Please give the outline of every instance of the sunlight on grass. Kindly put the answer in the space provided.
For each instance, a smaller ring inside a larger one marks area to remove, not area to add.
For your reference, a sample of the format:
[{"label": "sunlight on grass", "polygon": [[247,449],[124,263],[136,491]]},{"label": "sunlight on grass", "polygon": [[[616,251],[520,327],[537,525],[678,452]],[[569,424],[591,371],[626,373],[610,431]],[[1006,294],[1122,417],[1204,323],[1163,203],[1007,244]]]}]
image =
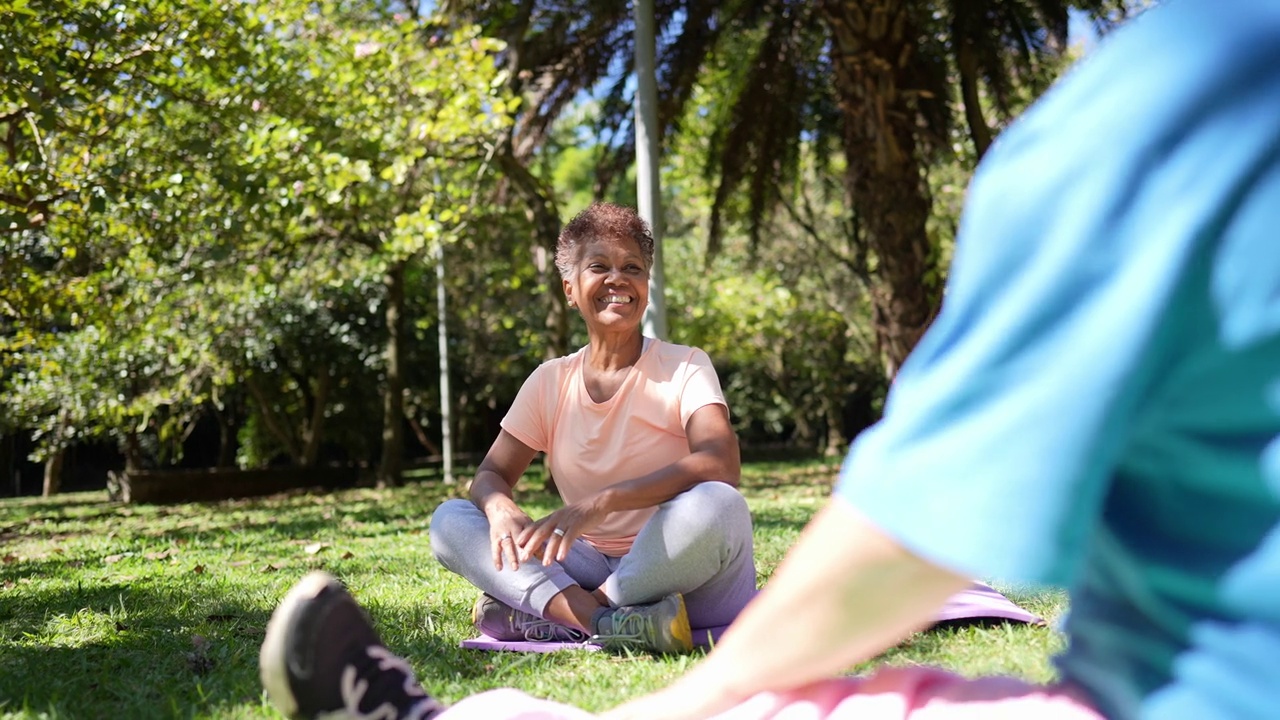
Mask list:
[{"label": "sunlight on grass", "polygon": [[[419,482],[394,490],[356,489],[327,494],[291,493],[262,499],[170,506],[124,506],[107,502],[104,493],[77,493],[46,501],[35,497],[0,502],[0,718],[117,718],[190,717],[225,719],[279,717],[264,703],[257,677],[257,653],[270,612],[289,586],[311,568],[322,568],[342,578],[366,607],[389,646],[407,656],[431,692],[450,703],[487,688],[512,687],[597,711],[657,688],[683,673],[700,655],[673,658],[599,652],[530,655],[466,651],[457,644],[473,634],[469,613],[477,591],[437,564],[430,552],[428,526],[431,513],[444,498],[461,496],[466,486]],[[1000,671],[1042,681],[1053,676],[1048,657],[1062,646],[1060,637],[1052,628],[998,625],[941,630],[917,635],[879,660],[897,664],[938,664],[968,675]],[[769,578],[806,523],[826,501],[838,467],[830,463],[753,463],[744,467],[744,491],[756,523],[755,548],[759,583]],[[1027,608],[1054,622],[1066,611],[1063,592],[1000,586]],[[558,502],[542,490],[541,476],[534,472],[519,491],[519,500],[535,515],[551,511]]]},{"label": "sunlight on grass", "polygon": [[35,633],[27,636],[26,640],[33,645],[52,647],[79,647],[92,644],[107,644],[118,637],[123,622],[115,617],[113,613],[104,613],[87,608],[83,608],[70,615],[58,615],[47,618],[43,626]]}]

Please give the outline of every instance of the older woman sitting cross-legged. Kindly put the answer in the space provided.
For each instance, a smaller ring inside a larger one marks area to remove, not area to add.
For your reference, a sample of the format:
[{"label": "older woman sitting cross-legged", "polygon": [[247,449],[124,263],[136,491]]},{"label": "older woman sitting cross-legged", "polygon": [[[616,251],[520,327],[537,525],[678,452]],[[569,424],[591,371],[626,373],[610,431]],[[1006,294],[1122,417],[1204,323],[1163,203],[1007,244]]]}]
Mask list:
[{"label": "older woman sitting cross-legged", "polygon": [[[445,567],[462,575],[483,591],[472,613],[477,630],[498,640],[596,640],[662,652],[688,651],[693,646],[691,630],[728,625],[756,592],[750,514],[739,491],[739,450],[716,373],[704,351],[642,336],[641,328],[655,244],[646,224],[630,209],[598,202],[567,223],[558,241],[556,260],[568,302],[585,320],[589,343],[570,355],[544,363],[526,380],[470,486],[470,500],[446,500],[433,515],[430,528],[433,552]],[[536,521],[514,502],[512,490],[538,452],[544,452],[565,506]]]}]

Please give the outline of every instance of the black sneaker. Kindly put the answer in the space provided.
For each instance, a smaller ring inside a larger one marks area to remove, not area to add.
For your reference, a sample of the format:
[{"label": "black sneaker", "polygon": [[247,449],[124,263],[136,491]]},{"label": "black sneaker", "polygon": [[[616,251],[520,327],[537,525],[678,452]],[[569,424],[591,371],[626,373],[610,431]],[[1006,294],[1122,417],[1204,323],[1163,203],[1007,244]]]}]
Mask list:
[{"label": "black sneaker", "polygon": [[481,633],[500,641],[536,641],[581,643],[587,640],[587,634],[574,628],[559,624],[511,607],[487,593],[482,593],[477,599],[472,610],[473,626]]},{"label": "black sneaker", "polygon": [[314,571],[297,583],[273,612],[260,653],[260,678],[273,705],[289,718],[309,720],[320,717],[348,720],[428,720],[445,710],[420,687],[407,663],[384,647],[362,609],[339,581],[324,572]]}]

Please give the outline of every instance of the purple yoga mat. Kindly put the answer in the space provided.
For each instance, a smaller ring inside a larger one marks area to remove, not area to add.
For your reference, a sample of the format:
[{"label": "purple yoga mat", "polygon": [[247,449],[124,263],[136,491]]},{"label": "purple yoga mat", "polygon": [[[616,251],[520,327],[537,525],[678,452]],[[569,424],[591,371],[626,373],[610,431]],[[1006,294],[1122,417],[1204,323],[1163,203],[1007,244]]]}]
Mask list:
[{"label": "purple yoga mat", "polygon": [[464,640],[460,643],[461,648],[491,651],[501,651],[543,653],[574,650],[583,651],[597,651],[601,649],[600,645],[592,643],[584,643],[536,641],[501,641],[483,634],[477,637]]},{"label": "purple yoga mat", "polygon": [[[588,642],[581,643],[534,641],[501,641],[482,634],[477,637],[464,640],[459,645],[464,648],[481,650],[543,653],[569,650],[596,651],[601,650],[601,645]],[[693,629],[693,639],[696,647],[707,647],[715,643],[728,625],[709,628]]]},{"label": "purple yoga mat", "polygon": [[[935,618],[935,622],[1006,620],[1040,625],[1045,623],[1042,619],[1021,608],[990,586],[980,582],[974,582],[972,586],[952,596],[940,610]],[[590,643],[516,641],[501,641],[485,635],[461,641],[462,648],[481,650],[542,653],[571,650],[588,651],[597,651],[601,649],[601,645]],[[694,629],[694,642],[697,647],[707,647],[716,641],[728,626]]]},{"label": "purple yoga mat", "polygon": [[950,597],[935,617],[935,622],[974,620],[1008,620],[1037,625],[1044,625],[1044,620],[1028,612],[985,583],[975,581],[970,587]]}]

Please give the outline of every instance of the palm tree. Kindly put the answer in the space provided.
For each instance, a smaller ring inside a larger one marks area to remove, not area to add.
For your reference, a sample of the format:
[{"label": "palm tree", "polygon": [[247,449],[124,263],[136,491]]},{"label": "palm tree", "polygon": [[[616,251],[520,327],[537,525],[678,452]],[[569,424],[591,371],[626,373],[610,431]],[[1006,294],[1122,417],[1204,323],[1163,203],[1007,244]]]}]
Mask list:
[{"label": "palm tree", "polygon": [[[1069,11],[1086,12],[1103,31],[1126,14],[1126,0],[821,0],[726,0],[716,3],[687,0],[657,0],[659,121],[667,133],[678,132],[683,108],[709,63],[726,56],[738,69],[726,91],[726,112],[713,137],[708,166],[719,178],[710,227],[709,250],[717,249],[726,212],[743,204],[753,242],[763,242],[761,228],[795,181],[803,144],[837,143],[843,158],[842,181],[850,212],[849,241],[868,283],[877,343],[887,376],[893,376],[936,312],[941,296],[937,252],[926,230],[931,204],[925,173],[931,162],[951,150],[949,138],[961,115],[978,157],[990,146],[994,132],[987,118],[988,108],[999,121],[1010,117],[1017,94],[1043,90],[1066,51]],[[546,139],[553,121],[584,91],[605,82],[599,133],[615,140],[599,164],[598,187],[601,193],[633,158],[630,86],[623,71],[633,66],[632,17],[626,4],[608,0],[523,0],[518,3],[458,0],[452,7],[507,39],[509,68],[526,100],[509,143],[514,161],[525,164]]]}]

